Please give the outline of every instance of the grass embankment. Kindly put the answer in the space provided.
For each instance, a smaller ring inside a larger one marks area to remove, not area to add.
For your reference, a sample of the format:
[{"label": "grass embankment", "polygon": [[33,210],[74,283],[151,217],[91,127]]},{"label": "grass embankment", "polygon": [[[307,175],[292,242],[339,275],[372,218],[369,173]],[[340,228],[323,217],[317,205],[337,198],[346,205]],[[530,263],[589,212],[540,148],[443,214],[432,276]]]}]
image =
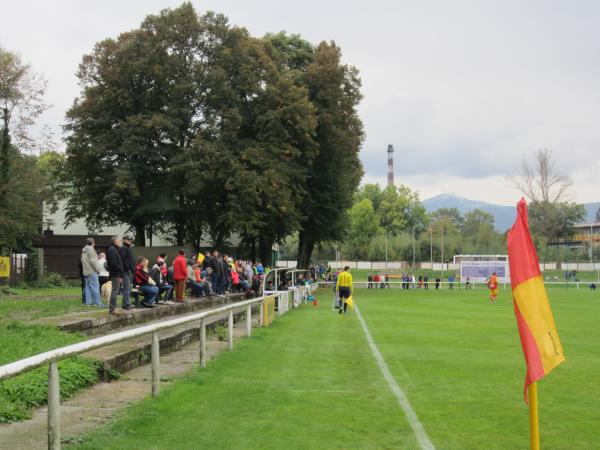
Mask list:
[{"label": "grass embankment", "polygon": [[[86,309],[81,303],[80,290],[76,288],[55,288],[53,289],[20,289],[12,291],[12,295],[0,294],[0,365],[5,364],[52,349],[80,341],[85,338],[76,334],[65,333],[52,326],[33,325],[26,322],[41,317],[54,316]],[[30,416],[32,408],[47,403],[47,368],[40,368],[0,383],[0,423],[26,419]],[[67,398],[77,391],[98,381],[99,373],[99,362],[79,357],[60,362],[59,366],[61,381],[61,398]]]},{"label": "grass embankment", "polygon": [[90,435],[78,449],[199,449],[273,449],[296,448],[324,449],[339,448],[414,448],[417,444],[405,419],[379,371],[355,317],[341,317],[330,310],[326,304],[316,308],[307,305],[279,319],[268,329],[255,330],[253,337],[237,343],[234,352],[220,355],[203,369],[163,390],[156,400],[149,399],[130,408],[110,425]]}]

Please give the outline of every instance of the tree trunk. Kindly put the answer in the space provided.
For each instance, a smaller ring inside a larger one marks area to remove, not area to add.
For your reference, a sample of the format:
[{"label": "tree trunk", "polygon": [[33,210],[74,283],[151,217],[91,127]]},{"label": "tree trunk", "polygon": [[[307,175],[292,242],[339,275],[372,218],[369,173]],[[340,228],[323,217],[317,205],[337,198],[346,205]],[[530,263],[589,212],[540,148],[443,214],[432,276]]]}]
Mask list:
[{"label": "tree trunk", "polygon": [[183,196],[179,196],[178,200],[179,210],[176,214],[175,224],[176,240],[176,245],[180,248],[184,247],[186,230],[185,218],[185,214],[182,212],[185,211],[184,199]]},{"label": "tree trunk", "polygon": [[213,244],[214,248],[218,250],[221,253],[225,252],[224,251],[225,235],[223,232],[219,231],[213,238]]},{"label": "tree trunk", "polygon": [[0,137],[0,209],[4,209],[6,207],[5,196],[5,189],[7,188],[10,171],[10,158],[9,154],[10,144],[10,139],[8,126],[9,112],[6,107],[3,111],[3,123],[2,134]]},{"label": "tree trunk", "polygon": [[265,237],[259,237],[259,255],[261,263],[265,266],[271,266],[272,262],[272,246],[273,242],[272,239]]},{"label": "tree trunk", "polygon": [[178,219],[175,225],[175,232],[176,246],[181,248],[184,244],[185,227],[183,219]]},{"label": "tree trunk", "polygon": [[145,232],[146,227],[144,223],[137,222],[133,224],[135,229],[135,246],[140,247],[145,247],[146,245]]},{"label": "tree trunk", "polygon": [[308,234],[303,231],[302,230],[299,234],[298,255],[297,260],[297,268],[302,269],[308,270],[310,266],[310,263],[315,242],[312,236]]},{"label": "tree trunk", "polygon": [[9,175],[9,158],[10,138],[8,125],[9,117],[9,112],[6,107],[3,111],[3,122],[2,135],[0,138],[0,175],[3,177],[2,182],[6,182]]}]

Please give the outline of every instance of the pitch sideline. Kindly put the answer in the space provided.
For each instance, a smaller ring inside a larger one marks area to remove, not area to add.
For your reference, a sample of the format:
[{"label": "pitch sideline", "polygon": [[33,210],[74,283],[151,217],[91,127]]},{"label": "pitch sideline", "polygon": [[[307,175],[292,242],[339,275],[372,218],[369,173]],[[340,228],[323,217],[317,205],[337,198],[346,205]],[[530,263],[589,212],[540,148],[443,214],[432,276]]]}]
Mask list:
[{"label": "pitch sideline", "polygon": [[405,414],[410,425],[422,450],[435,450],[435,448],[404,392],[398,384],[390,372],[388,367],[372,337],[368,328],[359,310],[358,305],[354,302],[354,308],[370,348],[374,356],[378,366],[382,374],[387,382],[390,389],[397,399],[400,406]]}]

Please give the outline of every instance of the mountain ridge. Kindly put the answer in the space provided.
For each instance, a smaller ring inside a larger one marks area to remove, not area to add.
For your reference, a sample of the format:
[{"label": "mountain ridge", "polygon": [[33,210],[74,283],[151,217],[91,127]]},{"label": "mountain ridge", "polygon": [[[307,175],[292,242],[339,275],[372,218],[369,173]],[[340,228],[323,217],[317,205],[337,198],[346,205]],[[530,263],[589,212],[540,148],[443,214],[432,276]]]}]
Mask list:
[{"label": "mountain ridge", "polygon": [[[498,231],[503,232],[510,228],[514,222],[516,206],[501,205],[487,202],[470,199],[449,193],[443,193],[426,199],[422,202],[428,212],[430,213],[444,207],[449,208],[457,208],[463,214],[478,208],[493,215],[495,220],[495,227]],[[596,212],[600,206],[600,202],[583,203],[587,213],[586,222],[591,222],[595,221]]]}]

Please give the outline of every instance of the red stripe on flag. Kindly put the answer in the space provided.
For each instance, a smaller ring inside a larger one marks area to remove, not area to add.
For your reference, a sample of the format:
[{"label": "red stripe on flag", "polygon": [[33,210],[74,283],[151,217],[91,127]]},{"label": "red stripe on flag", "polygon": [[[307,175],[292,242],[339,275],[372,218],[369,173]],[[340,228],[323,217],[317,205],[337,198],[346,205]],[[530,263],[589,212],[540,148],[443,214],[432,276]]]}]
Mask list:
[{"label": "red stripe on flag", "polygon": [[527,366],[527,370],[524,388],[525,401],[527,402],[527,387],[533,382],[542,378],[545,374],[540,353],[536,342],[533,335],[521,313],[515,301],[513,301],[516,318],[521,342]]},{"label": "red stripe on flag", "polygon": [[529,232],[528,221],[527,208],[525,200],[521,199],[517,206],[517,217],[513,226],[508,235],[507,241],[511,282],[513,289],[522,282],[540,275],[539,261]]}]

